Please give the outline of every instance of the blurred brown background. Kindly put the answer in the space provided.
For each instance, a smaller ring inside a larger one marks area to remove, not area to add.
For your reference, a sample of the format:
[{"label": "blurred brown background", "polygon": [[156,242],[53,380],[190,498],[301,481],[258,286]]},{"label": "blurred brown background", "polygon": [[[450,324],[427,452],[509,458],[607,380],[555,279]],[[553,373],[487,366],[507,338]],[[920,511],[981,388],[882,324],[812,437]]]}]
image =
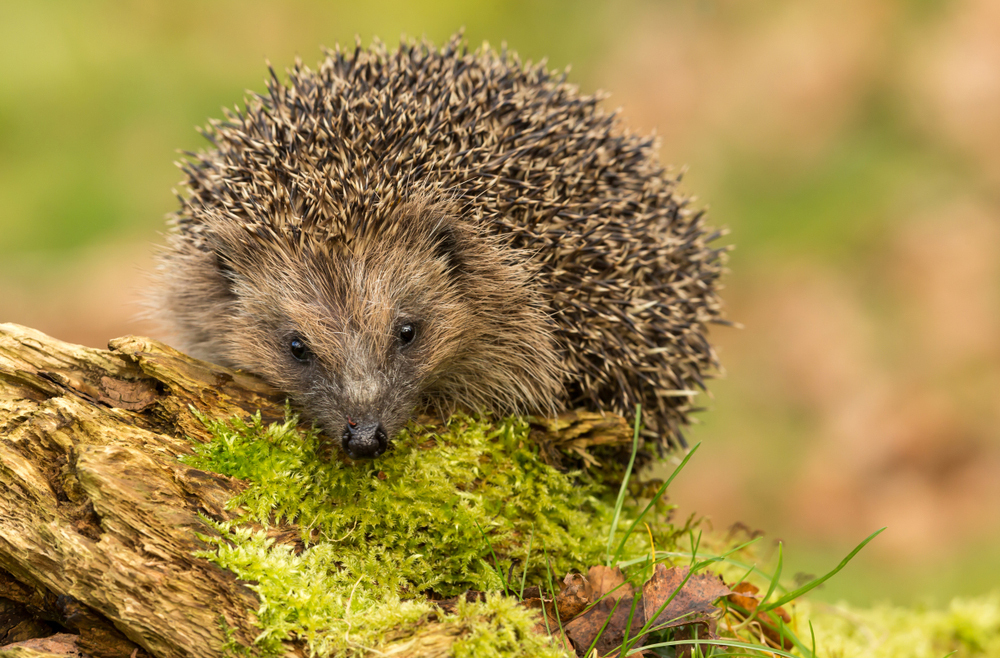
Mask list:
[{"label": "blurred brown background", "polygon": [[320,59],[319,46],[380,37],[391,44],[403,33],[441,42],[463,24],[471,45],[506,42],[526,59],[547,56],[553,68],[573,64],[572,76],[585,90],[606,89],[634,129],[660,135],[662,160],[687,169],[684,187],[709,207],[714,223],[730,227],[734,250],[725,293],[730,316],[745,327],[713,332],[728,373],[712,384],[706,412],[689,437],[704,446],[671,492],[683,511],[707,514],[718,529],[739,521],[786,541],[786,573],[829,569],[863,537],[884,524],[890,528],[818,596],[906,603],[1000,588],[1000,4],[994,0],[897,0],[617,2],[577,1],[232,2],[69,2],[3,3],[0,18],[0,320],[30,325],[66,340],[102,347],[113,336],[156,331],[134,317],[163,216],[174,208],[177,150],[204,146],[194,129],[263,85],[266,57],[281,70],[299,54],[308,65]]}]

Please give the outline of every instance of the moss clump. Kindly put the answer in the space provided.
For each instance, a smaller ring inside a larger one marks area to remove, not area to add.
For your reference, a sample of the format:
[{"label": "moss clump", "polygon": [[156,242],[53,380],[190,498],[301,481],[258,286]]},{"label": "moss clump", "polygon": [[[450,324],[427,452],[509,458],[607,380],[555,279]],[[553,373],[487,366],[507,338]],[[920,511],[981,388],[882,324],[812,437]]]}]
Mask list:
[{"label": "moss clump", "polygon": [[305,641],[311,655],[362,655],[382,644],[388,631],[398,638],[405,638],[416,631],[429,617],[448,629],[439,634],[457,638],[451,648],[455,656],[476,656],[557,658],[565,655],[548,638],[532,631],[537,621],[533,612],[519,606],[515,599],[492,594],[483,602],[460,602],[453,614],[445,614],[425,598],[403,600],[378,581],[360,577],[351,584],[346,581],[338,559],[336,546],[329,542],[316,543],[297,555],[286,545],[276,545],[261,532],[220,525],[224,540],[216,539],[217,551],[200,554],[215,563],[232,571],[258,594],[260,605],[256,612],[261,632],[255,641],[255,647],[263,656],[278,656],[284,653],[282,641],[296,639]]},{"label": "moss clump", "polygon": [[454,617],[468,629],[452,646],[454,658],[504,658],[510,656],[566,656],[547,638],[531,630],[539,619],[536,613],[521,606],[514,598],[492,595],[483,603],[467,603],[460,600]]},{"label": "moss clump", "polygon": [[[251,584],[259,596],[258,623],[261,630],[253,651],[266,656],[283,653],[282,640],[302,639],[312,655],[360,655],[433,629],[455,657],[564,656],[564,652],[535,631],[536,613],[497,593],[511,564],[518,587],[527,560],[527,583],[542,586],[547,582],[542,552],[550,558],[554,577],[604,562],[615,493],[577,473],[561,474],[540,461],[525,424],[512,418],[494,423],[459,415],[442,428],[412,426],[398,438],[392,451],[373,463],[324,462],[317,457],[317,434],[297,430],[295,418],[266,427],[259,418],[223,422],[204,420],[214,438],[181,459],[190,465],[243,479],[248,488],[229,503],[242,514],[234,523],[214,524],[221,536],[204,538],[216,547],[201,554]],[[960,657],[1000,655],[1000,595],[972,600],[955,599],[947,611],[881,607],[868,610],[797,603],[791,606],[794,629],[815,628],[816,658],[866,655],[875,658],[937,658],[953,650]],[[621,558],[630,562],[653,551],[688,561],[690,553],[723,552],[733,540],[692,534],[690,552],[677,547],[662,505],[628,541]],[[267,538],[266,529],[281,521],[299,524],[305,549],[298,553]],[[426,598],[429,591],[448,596],[470,589],[493,592],[482,602],[460,602],[453,613],[445,613]],[[714,565],[714,569],[738,581],[759,558],[750,547]],[[617,530],[619,539],[638,513],[638,500],[624,506]],[[638,582],[648,575],[639,560],[627,574]],[[529,538],[535,549],[528,561]],[[247,650],[231,644],[231,653]]]},{"label": "moss clump", "polygon": [[1000,656],[1000,592],[989,596],[969,599],[959,598],[953,599],[947,609],[903,608],[884,605],[863,609],[845,605],[831,606],[800,604],[799,614],[812,620],[815,629],[818,658],[836,658],[851,656],[867,656],[871,658],[940,658],[947,655],[963,658]]},{"label": "moss clump", "polygon": [[[236,522],[217,525],[216,550],[203,555],[253,585],[261,600],[259,648],[277,652],[283,639],[302,638],[316,654],[358,651],[378,645],[385,631],[414,625],[433,609],[425,593],[452,596],[467,590],[498,591],[512,563],[519,583],[530,544],[535,548],[527,565],[527,584],[545,583],[544,551],[556,576],[603,562],[615,495],[578,473],[563,474],[540,461],[525,423],[511,418],[496,422],[456,415],[443,429],[412,426],[394,441],[394,448],[379,460],[349,464],[317,458],[317,433],[298,431],[296,418],[265,427],[258,416],[247,421],[204,421],[214,436],[209,443],[194,445],[194,455],[182,458],[185,464],[246,480],[249,487],[229,504],[243,513]],[[562,655],[547,639],[531,632],[535,615],[498,596],[462,606],[452,615],[435,612],[442,622],[463,628],[454,647],[456,655]],[[265,529],[279,522],[298,523],[306,548],[299,554],[266,538]],[[673,529],[663,521],[651,524],[650,535],[659,547],[669,547]],[[624,557],[649,553],[646,534],[634,533]],[[618,522],[621,533],[634,516],[629,505]]]}]

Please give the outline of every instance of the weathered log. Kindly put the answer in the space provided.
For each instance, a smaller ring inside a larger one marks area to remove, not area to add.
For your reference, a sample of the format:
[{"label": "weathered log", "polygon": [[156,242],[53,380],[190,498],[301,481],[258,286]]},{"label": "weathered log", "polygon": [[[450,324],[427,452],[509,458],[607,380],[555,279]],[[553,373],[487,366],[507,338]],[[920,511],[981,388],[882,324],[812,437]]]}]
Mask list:
[{"label": "weathered log", "polygon": [[[259,602],[254,592],[230,573],[192,554],[205,546],[196,535],[211,532],[201,517],[219,521],[235,518],[224,504],[242,489],[241,482],[185,466],[176,457],[191,453],[189,439],[208,440],[208,432],[191,408],[221,419],[260,412],[266,422],[284,419],[285,398],[254,376],[195,360],[149,338],[127,337],[113,340],[105,351],[65,343],[28,328],[0,323],[0,656],[83,655],[111,658],[218,656],[226,639],[248,646],[257,634],[254,614]],[[549,453],[570,450],[592,461],[585,449],[588,445],[630,445],[630,426],[620,417],[577,412],[539,423],[537,438]],[[386,635],[378,655],[446,656],[458,631],[430,613],[419,626]],[[71,632],[74,639],[24,645],[24,641],[51,635],[57,631]],[[273,532],[277,542],[294,543],[300,534],[290,527]],[[302,655],[302,646],[286,642],[288,655]]]},{"label": "weathered log", "polygon": [[7,658],[80,658],[83,654],[78,644],[79,637],[75,635],[66,633],[58,633],[49,636],[33,638],[0,646],[0,656]]},{"label": "weathered log", "polygon": [[231,518],[223,504],[241,488],[238,482],[183,466],[176,457],[191,451],[185,436],[206,437],[206,431],[189,410],[190,404],[220,416],[250,413],[259,409],[266,418],[283,418],[283,397],[253,377],[194,360],[151,340],[129,337],[112,341],[110,352],[70,345],[16,325],[0,325],[0,567],[9,577],[0,577],[0,597],[35,610],[37,618],[80,633],[80,649],[94,656],[128,656],[136,649],[158,656],[216,656],[224,640],[223,624],[245,645],[255,637],[254,623],[255,595],[229,573],[191,554],[201,547],[195,533],[207,530],[199,514],[218,520]]}]

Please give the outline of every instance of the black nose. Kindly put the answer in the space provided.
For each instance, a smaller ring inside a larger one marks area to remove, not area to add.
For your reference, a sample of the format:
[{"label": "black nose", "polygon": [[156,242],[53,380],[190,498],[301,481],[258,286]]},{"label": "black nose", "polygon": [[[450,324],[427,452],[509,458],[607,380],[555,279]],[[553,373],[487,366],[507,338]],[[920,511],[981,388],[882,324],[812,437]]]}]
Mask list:
[{"label": "black nose", "polygon": [[342,444],[345,451],[351,458],[374,458],[384,453],[388,445],[388,437],[379,422],[370,422],[354,421],[349,419],[342,436]]}]

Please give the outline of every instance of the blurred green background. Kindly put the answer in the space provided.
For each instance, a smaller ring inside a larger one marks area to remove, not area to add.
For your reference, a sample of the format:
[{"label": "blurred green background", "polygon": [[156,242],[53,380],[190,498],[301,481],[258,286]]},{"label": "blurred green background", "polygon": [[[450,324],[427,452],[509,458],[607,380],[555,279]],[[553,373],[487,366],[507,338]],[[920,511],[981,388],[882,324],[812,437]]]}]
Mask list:
[{"label": "blurred green background", "polygon": [[878,526],[890,528],[817,596],[829,600],[916,602],[987,591],[1000,586],[1000,73],[1000,4],[992,0],[619,1],[243,2],[4,2],[0,11],[0,320],[30,325],[67,340],[102,346],[114,335],[157,332],[135,315],[164,215],[175,207],[177,150],[204,146],[194,129],[241,100],[245,89],[262,90],[266,59],[282,70],[298,55],[310,66],[320,59],[319,47],[380,37],[391,44],[403,33],[440,43],[462,25],[471,44],[506,42],[526,59],[548,58],[551,67],[573,66],[572,76],[586,92],[604,88],[634,130],[659,134],[662,161],[686,168],[684,189],[709,208],[714,223],[729,227],[734,250],[724,293],[730,316],[745,327],[713,332],[727,373],[715,383],[692,439],[705,444],[671,494],[683,513],[705,513],[719,530],[739,521],[785,542],[786,573],[824,571]]}]

